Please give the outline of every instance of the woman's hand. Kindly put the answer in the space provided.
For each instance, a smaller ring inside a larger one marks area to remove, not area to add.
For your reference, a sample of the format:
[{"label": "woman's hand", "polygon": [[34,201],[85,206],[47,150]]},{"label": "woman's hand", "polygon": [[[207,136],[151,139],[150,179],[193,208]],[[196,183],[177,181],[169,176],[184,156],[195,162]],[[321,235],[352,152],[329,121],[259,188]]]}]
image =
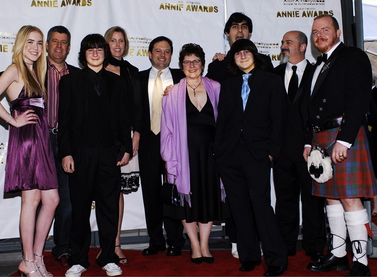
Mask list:
[{"label": "woman's hand", "polygon": [[174,85],[170,85],[165,88],[163,96],[164,96],[168,95],[170,91],[173,86]]},{"label": "woman's hand", "polygon": [[136,131],[133,134],[132,142],[133,152],[133,157],[137,155],[139,147],[140,135],[140,133]]},{"label": "woman's hand", "polygon": [[38,116],[34,113],[34,111],[30,109],[31,110],[27,110],[19,115],[17,111],[15,111],[15,118],[12,117],[8,122],[10,124],[17,128],[30,124],[36,124],[38,120]]}]

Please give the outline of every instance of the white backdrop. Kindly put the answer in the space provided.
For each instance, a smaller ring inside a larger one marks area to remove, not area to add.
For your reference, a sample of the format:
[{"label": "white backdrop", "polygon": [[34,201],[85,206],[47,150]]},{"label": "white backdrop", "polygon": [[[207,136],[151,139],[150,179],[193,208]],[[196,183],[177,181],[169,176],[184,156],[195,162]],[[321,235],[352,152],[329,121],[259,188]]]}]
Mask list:
[{"label": "white backdrop", "polygon": [[[42,1],[30,0],[0,0],[1,7],[0,24],[0,71],[4,71],[11,61],[13,44],[17,32],[21,26],[28,24],[38,26],[46,35],[49,28],[55,25],[64,25],[72,32],[71,51],[67,60],[69,64],[78,65],[77,59],[80,43],[83,37],[90,33],[103,33],[111,26],[118,25],[126,29],[130,42],[130,52],[126,59],[141,70],[149,68],[150,64],[147,53],[149,42],[157,36],[164,35],[172,39],[174,46],[174,51],[171,66],[178,67],[178,53],[183,44],[193,42],[201,45],[206,53],[206,66],[216,52],[224,53],[229,49],[223,31],[225,22],[230,14],[236,11],[243,12],[253,19],[254,30],[251,38],[262,53],[270,55],[275,66],[279,63],[280,43],[283,34],[290,30],[301,30],[310,37],[312,21],[314,17],[322,13],[328,13],[333,15],[341,22],[340,0],[195,0],[191,1],[177,0],[166,2],[155,0],[49,0]],[[0,238],[19,237],[18,222],[21,198],[16,195],[3,195],[4,174],[8,135],[6,123],[1,125],[0,133]],[[125,213],[123,223],[123,229],[132,229],[145,228],[145,222],[140,188],[138,192],[125,195]],[[307,58],[312,62],[317,54],[312,52],[309,47]],[[5,97],[1,103],[8,108]],[[96,229],[95,222],[92,216],[92,227]]]}]

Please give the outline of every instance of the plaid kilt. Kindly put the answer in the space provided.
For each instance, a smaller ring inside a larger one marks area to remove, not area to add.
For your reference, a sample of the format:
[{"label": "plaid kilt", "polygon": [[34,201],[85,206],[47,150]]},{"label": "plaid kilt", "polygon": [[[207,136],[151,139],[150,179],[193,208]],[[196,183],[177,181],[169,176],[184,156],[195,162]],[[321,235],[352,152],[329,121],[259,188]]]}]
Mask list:
[{"label": "plaid kilt", "polygon": [[[333,164],[334,172],[334,177],[325,183],[320,183],[314,182],[313,191],[313,195],[322,197],[335,199],[360,197],[371,198],[377,194],[377,186],[370,155],[369,146],[364,128],[361,127],[354,143],[351,148],[347,151],[347,159],[338,165]],[[326,150],[331,157],[331,154],[338,131],[338,128],[328,130],[313,134],[314,140],[316,142],[322,147],[327,148],[332,142],[333,144]]]}]

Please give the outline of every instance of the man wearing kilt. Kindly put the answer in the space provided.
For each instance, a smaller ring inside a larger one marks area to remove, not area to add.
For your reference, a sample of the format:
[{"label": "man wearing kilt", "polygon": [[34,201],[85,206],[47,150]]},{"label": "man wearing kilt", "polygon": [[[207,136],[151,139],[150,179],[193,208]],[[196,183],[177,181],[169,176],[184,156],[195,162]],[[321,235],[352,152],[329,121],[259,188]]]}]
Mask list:
[{"label": "man wearing kilt", "polygon": [[[313,43],[317,50],[323,54],[317,64],[312,80],[308,108],[308,116],[313,132],[313,142],[327,149],[333,162],[334,174],[333,178],[324,183],[314,183],[313,194],[328,199],[326,207],[330,230],[332,247],[330,252],[325,259],[319,262],[309,264],[308,269],[318,272],[327,272],[333,270],[348,270],[349,266],[346,249],[347,230],[352,243],[353,257],[353,264],[347,276],[371,276],[366,255],[368,235],[370,231],[368,214],[360,198],[372,198],[377,192],[375,179],[369,151],[369,146],[363,124],[363,118],[367,111],[371,96],[370,84],[372,79],[371,65],[366,54],[358,48],[345,46],[339,39],[341,34],[337,20],[329,15],[321,15],[314,19],[312,30]],[[306,161],[311,150],[310,146],[305,148],[303,155]]]}]

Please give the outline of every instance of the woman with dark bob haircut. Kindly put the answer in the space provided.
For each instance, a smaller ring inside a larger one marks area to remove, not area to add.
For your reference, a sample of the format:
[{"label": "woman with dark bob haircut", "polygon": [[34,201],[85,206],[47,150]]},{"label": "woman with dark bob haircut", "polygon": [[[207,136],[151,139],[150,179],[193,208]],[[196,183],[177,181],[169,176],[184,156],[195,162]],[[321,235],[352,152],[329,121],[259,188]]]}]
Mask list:
[{"label": "woman with dark bob haircut", "polygon": [[261,262],[260,239],[262,243],[264,258],[268,269],[264,276],[277,276],[283,274],[287,264],[287,256],[284,243],[279,230],[273,209],[270,202],[270,173],[272,161],[278,158],[281,149],[287,103],[287,98],[282,80],[279,76],[263,70],[263,64],[255,46],[251,41],[245,39],[234,42],[228,54],[230,58],[230,71],[235,75],[222,83],[218,110],[219,110],[214,148],[215,156],[221,178],[223,182],[236,227],[239,258],[241,263],[240,271],[251,271]]},{"label": "woman with dark bob haircut", "polygon": [[[205,54],[199,45],[190,43],[183,46],[179,58],[179,64],[186,77],[173,87],[167,96],[164,96],[162,105],[161,138],[161,155],[166,164],[167,174],[170,181],[176,183],[182,206],[165,209],[165,215],[181,220],[191,242],[191,262],[198,264],[204,262],[213,264],[214,258],[210,252],[208,243],[213,221],[221,219],[221,196],[223,196],[218,175],[215,168],[212,149],[214,139],[217,114],[217,107],[220,89],[220,83],[202,76],[205,62]],[[199,227],[200,241],[198,238],[197,227]]]},{"label": "woman with dark bob haircut", "polygon": [[[196,55],[200,60],[203,68],[205,67],[205,54],[201,46],[196,44],[190,43],[191,44],[186,44],[183,46],[179,56],[179,66],[181,70],[183,70],[184,64],[184,60],[186,56]],[[201,75],[203,74],[203,70],[202,69]]]}]

